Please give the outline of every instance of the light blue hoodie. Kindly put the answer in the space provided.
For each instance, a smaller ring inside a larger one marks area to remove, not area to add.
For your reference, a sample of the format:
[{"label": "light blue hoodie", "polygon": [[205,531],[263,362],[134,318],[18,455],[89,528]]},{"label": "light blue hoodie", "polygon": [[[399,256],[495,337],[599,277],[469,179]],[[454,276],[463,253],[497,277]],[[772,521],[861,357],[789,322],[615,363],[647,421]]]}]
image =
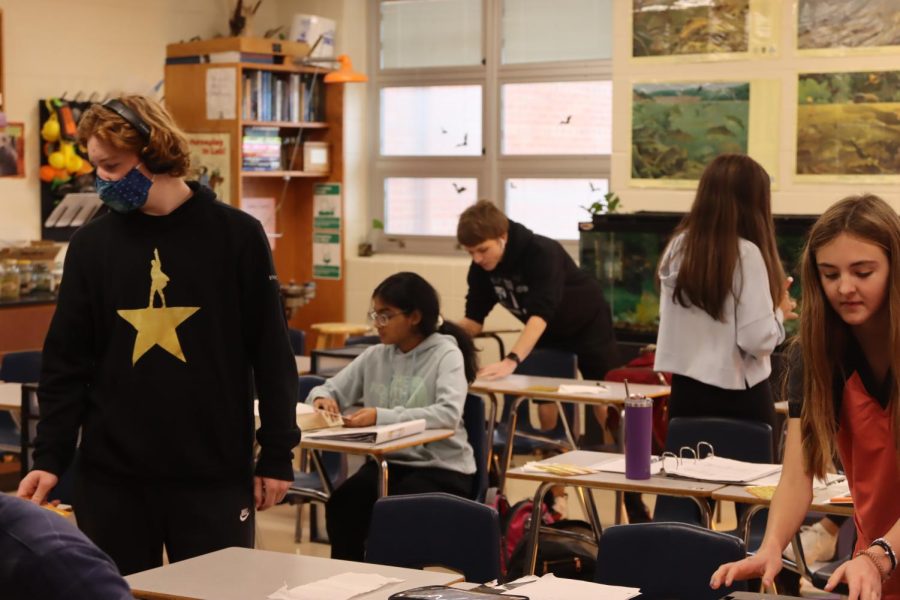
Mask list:
[{"label": "light blue hoodie", "polygon": [[377,412],[376,423],[380,425],[425,418],[427,429],[443,428],[456,430],[451,438],[402,450],[388,456],[389,461],[405,465],[446,469],[470,475],[476,471],[473,453],[462,420],[463,407],[468,390],[462,354],[455,339],[449,335],[434,333],[409,352],[404,353],[394,345],[379,344],[369,348],[326,383],[311,390],[306,402],[311,403],[318,397],[333,397],[343,409],[361,401],[368,407],[375,407]]}]

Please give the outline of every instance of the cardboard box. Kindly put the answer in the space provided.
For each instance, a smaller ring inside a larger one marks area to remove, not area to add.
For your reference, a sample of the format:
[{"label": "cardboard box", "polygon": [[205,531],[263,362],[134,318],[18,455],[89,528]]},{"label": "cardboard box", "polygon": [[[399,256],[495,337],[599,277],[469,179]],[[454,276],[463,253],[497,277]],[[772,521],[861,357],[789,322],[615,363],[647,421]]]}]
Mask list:
[{"label": "cardboard box", "polygon": [[328,173],[330,170],[330,161],[329,144],[325,142],[305,142],[303,145],[303,171],[313,173]]}]

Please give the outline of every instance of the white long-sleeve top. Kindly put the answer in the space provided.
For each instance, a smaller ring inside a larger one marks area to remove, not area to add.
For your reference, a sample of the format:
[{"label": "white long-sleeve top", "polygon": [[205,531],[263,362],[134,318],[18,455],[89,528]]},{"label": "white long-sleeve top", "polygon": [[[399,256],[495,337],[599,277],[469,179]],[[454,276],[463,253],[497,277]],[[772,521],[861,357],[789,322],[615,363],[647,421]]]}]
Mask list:
[{"label": "white long-sleeve top", "polygon": [[660,319],[654,369],[682,375],[723,389],[743,389],[760,383],[771,374],[770,354],[785,338],[782,310],[774,308],[766,266],[759,248],[749,240],[739,239],[739,260],[735,266],[731,295],[726,298],[721,320],[715,320],[706,311],[694,306],[683,306],[674,300],[673,295],[678,272],[682,262],[684,233],[674,239],[666,249],[659,274],[661,282]]}]

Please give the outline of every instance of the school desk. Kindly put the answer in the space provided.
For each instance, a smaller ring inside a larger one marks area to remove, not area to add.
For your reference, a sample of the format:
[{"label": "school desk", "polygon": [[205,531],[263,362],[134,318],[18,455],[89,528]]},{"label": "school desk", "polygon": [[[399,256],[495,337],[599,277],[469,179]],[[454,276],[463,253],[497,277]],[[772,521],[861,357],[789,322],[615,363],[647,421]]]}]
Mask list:
[{"label": "school desk", "polygon": [[354,597],[354,600],[385,600],[395,592],[427,585],[445,585],[462,580],[459,575],[284,553],[242,548],[229,548],[125,577],[136,598],[150,600],[263,600],[285,584],[289,588],[348,572],[373,573],[405,580],[401,583],[390,584],[374,592]]},{"label": "school desk", "polygon": [[311,370],[311,357],[303,355],[295,356],[295,362],[298,375],[305,375],[310,374]]},{"label": "school desk", "polygon": [[[379,468],[379,496],[387,495],[388,485],[388,455],[394,452],[408,448],[450,438],[456,432],[452,429],[430,429],[420,433],[375,445],[366,443],[328,440],[315,438],[311,439],[301,437],[301,448],[318,451],[342,452],[347,454],[368,455],[374,459]],[[310,452],[315,467],[319,473],[326,473],[318,452]],[[331,494],[330,482],[323,481],[326,487],[326,493]]]},{"label": "school desk", "polygon": [[[533,499],[534,512],[531,523],[540,523],[542,499],[550,488],[558,485],[575,487],[587,509],[587,517],[598,540],[602,530],[595,504],[589,490],[594,489],[622,492],[634,492],[683,497],[693,500],[699,508],[704,525],[709,528],[710,518],[708,499],[713,498],[713,493],[724,486],[720,483],[710,483],[667,477],[663,475],[656,475],[644,480],[627,479],[624,474],[601,472],[584,475],[562,475],[544,472],[527,472],[521,467],[509,470],[507,478],[535,482],[539,484]],[[541,461],[545,463],[556,463],[586,467],[610,460],[623,458],[621,454],[575,450]],[[532,527],[529,531],[528,550],[529,566],[525,574],[534,574],[536,565],[540,527]]]},{"label": "school desk", "polygon": [[[625,384],[620,382],[585,380],[519,375],[510,375],[503,378],[494,380],[478,379],[470,385],[469,392],[488,395],[491,403],[488,421],[488,465],[492,464],[493,431],[500,395],[510,395],[515,397],[507,416],[507,438],[498,476],[498,488],[502,493],[505,483],[505,476],[511,462],[513,452],[518,408],[521,403],[529,399],[549,400],[556,402],[568,441],[572,449],[576,448],[574,436],[569,427],[567,420],[563,418],[562,401],[592,405],[601,404],[612,404],[623,405],[626,398]],[[661,397],[670,394],[670,387],[662,385],[629,384],[628,389],[631,394],[641,394],[651,398]],[[602,386],[607,390],[601,394],[583,393],[562,393],[558,391],[560,385]]]},{"label": "school desk", "polygon": [[0,410],[17,411],[21,410],[22,400],[22,385],[19,383],[14,383],[0,382]]},{"label": "school desk", "polygon": [[[770,507],[771,499],[758,497],[747,491],[746,486],[734,485],[725,486],[714,492],[712,498],[718,501],[728,501],[745,504],[748,508],[741,517],[738,526],[738,531],[743,540],[749,539],[749,530],[752,517],[761,510]],[[827,486],[823,489],[813,490],[813,497],[809,510],[830,515],[845,516],[853,516],[853,504],[833,504],[829,502],[830,498],[835,496],[833,489]],[[806,563],[797,564],[797,570],[808,579],[811,579],[811,573]],[[792,544],[797,557],[797,548],[800,544],[799,532],[792,538]]]}]

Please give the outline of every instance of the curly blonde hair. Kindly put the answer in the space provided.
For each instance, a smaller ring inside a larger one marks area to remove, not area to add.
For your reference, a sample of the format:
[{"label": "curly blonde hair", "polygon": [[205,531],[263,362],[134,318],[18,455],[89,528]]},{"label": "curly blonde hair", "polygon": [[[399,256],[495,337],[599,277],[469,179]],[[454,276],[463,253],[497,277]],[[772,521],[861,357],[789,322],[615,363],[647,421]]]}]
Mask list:
[{"label": "curly blonde hair", "polygon": [[126,95],[117,98],[150,127],[150,136],[148,140],[119,114],[101,104],[95,104],[83,113],[78,125],[77,138],[79,144],[85,147],[90,138],[94,137],[120,151],[134,152],[140,156],[143,163],[151,173],[182,177],[188,174],[190,163],[189,146],[185,135],[165,108],[154,100],[138,95]]}]

